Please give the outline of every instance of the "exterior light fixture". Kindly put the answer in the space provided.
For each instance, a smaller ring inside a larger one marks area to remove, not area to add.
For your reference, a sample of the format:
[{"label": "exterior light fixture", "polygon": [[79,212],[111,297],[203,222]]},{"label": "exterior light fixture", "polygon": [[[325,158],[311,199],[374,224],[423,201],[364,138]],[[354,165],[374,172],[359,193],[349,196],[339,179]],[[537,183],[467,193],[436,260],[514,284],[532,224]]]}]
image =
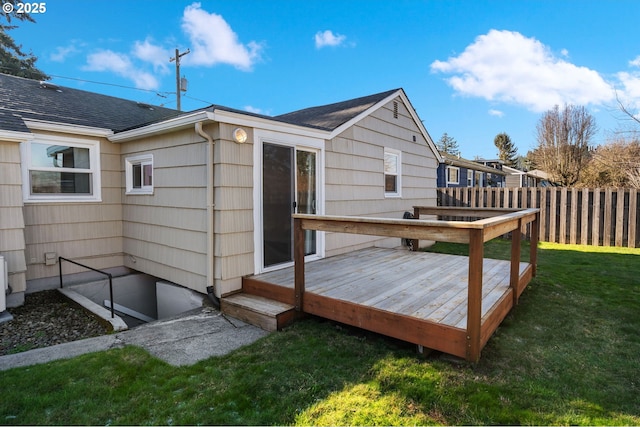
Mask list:
[{"label": "exterior light fixture", "polygon": [[233,140],[238,143],[243,143],[247,141],[247,133],[244,129],[240,128],[236,128],[233,132]]}]

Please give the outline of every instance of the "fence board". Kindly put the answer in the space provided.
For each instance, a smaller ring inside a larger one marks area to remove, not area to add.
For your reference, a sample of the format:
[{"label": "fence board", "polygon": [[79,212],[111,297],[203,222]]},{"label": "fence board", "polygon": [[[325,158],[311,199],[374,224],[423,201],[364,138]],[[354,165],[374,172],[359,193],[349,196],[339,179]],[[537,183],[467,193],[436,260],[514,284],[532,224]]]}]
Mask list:
[{"label": "fence board", "polygon": [[577,214],[578,210],[578,190],[575,188],[571,188],[571,203],[570,207],[571,213],[570,217],[569,226],[570,244],[577,244],[577,234],[578,218]]},{"label": "fence board", "polygon": [[625,189],[617,189],[616,217],[615,228],[615,246],[623,246],[624,217],[624,209]]},{"label": "fence board", "polygon": [[[628,243],[628,247],[634,248],[636,247],[637,231],[636,227],[637,219],[637,190],[631,189],[629,192],[629,212]],[[636,235],[636,238],[632,237]]]},{"label": "fence board", "polygon": [[556,221],[558,216],[557,199],[557,188],[550,188],[550,196],[549,219],[549,233],[548,242],[557,242],[556,235]]},{"label": "fence board", "polygon": [[[543,241],[600,246],[625,246],[633,248],[640,246],[640,213],[638,189],[608,188],[604,189],[545,188],[444,188],[438,189],[438,205],[443,206],[462,206],[496,208],[540,208],[539,240]],[[521,230],[528,239],[531,234],[531,229],[529,225]]]},{"label": "fence board", "polygon": [[567,212],[567,188],[561,188],[560,191],[560,216],[559,214],[560,219],[559,230],[559,243],[566,244],[566,228],[567,220],[566,216]]},{"label": "fence board", "polygon": [[585,188],[582,192],[581,215],[580,244],[584,245],[588,245],[589,229],[589,190]]}]

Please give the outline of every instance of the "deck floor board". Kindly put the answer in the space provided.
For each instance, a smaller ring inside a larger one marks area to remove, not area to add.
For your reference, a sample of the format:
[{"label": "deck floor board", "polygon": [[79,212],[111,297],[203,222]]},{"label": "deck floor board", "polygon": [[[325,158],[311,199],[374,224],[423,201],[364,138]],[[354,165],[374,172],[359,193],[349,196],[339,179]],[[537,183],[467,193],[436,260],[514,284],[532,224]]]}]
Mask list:
[{"label": "deck floor board", "polygon": [[[464,256],[374,248],[366,249],[305,263],[305,292],[332,299],[344,301],[462,329],[466,328],[468,290],[467,285],[469,270],[468,257]],[[509,291],[510,262],[485,258],[483,264],[482,317]],[[290,288],[294,288],[294,271],[292,266],[254,276],[258,280]],[[526,269],[527,263],[520,263],[520,274]]]}]

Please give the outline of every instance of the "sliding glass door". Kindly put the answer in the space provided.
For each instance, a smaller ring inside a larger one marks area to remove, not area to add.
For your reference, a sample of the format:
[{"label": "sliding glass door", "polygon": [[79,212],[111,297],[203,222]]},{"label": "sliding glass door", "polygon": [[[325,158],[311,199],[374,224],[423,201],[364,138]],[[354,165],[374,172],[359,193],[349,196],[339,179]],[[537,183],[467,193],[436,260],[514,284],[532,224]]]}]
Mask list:
[{"label": "sliding glass door", "polygon": [[[300,149],[294,147],[267,143],[263,143],[262,205],[263,213],[263,266],[267,267],[293,261],[293,226],[292,213],[315,214],[317,201],[317,152]],[[314,231],[306,231],[305,251],[307,255],[316,253],[316,236]]]}]

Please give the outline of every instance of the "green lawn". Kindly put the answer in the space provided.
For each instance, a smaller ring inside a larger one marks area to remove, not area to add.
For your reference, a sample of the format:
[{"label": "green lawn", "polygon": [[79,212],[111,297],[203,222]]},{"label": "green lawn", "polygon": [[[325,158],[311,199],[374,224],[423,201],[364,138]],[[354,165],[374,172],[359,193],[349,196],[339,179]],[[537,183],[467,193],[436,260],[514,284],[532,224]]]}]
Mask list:
[{"label": "green lawn", "polygon": [[[0,424],[149,424],[374,425],[439,424],[573,424],[640,425],[640,250],[540,244],[538,274],[521,297],[520,302],[484,348],[480,363],[472,365],[435,354],[420,357],[410,345],[316,319],[307,319],[225,357],[209,359],[190,367],[174,368],[136,348],[114,350],[46,364],[0,372],[3,393],[0,399]],[[508,257],[510,242],[494,241],[486,246],[485,256]],[[464,246],[439,244],[433,250],[464,254]]]}]

